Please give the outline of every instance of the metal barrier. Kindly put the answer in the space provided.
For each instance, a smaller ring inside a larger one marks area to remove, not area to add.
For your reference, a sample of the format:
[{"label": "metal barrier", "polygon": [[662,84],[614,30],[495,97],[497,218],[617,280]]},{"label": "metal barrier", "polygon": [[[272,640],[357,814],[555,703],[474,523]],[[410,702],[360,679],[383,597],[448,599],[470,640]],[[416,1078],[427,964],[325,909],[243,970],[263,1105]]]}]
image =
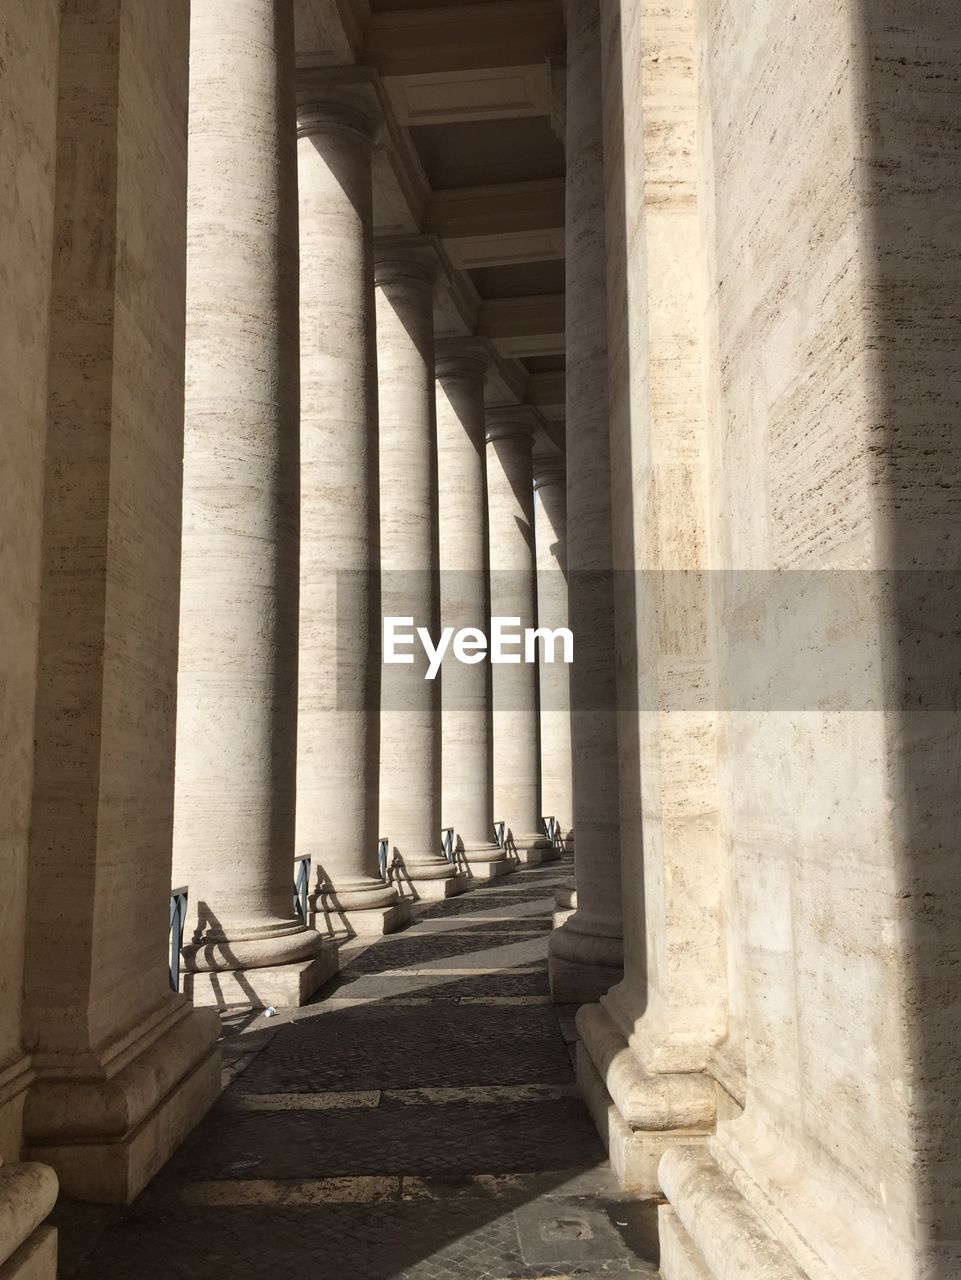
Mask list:
[{"label": "metal barrier", "polygon": [[386,883],[390,883],[390,877],[388,867],[389,837],[381,837],[378,846],[378,860],[381,877]]},{"label": "metal barrier", "polygon": [[169,980],[172,992],[180,992],[180,965],[188,898],[188,887],[171,890],[170,901],[169,950]]},{"label": "metal barrier", "polygon": [[495,837],[499,848],[504,849],[506,844],[506,821],[494,822]]},{"label": "metal barrier", "polygon": [[553,846],[557,849],[562,850],[564,843],[559,822],[555,816],[547,816],[541,818],[545,833]]},{"label": "metal barrier", "polygon": [[454,862],[454,839],[455,829],[452,827],[443,828],[442,835],[442,847],[445,858],[450,862]]},{"label": "metal barrier", "polygon": [[295,858],[294,867],[293,900],[294,909],[306,925],[308,916],[308,899],[312,864],[312,860],[310,856]]}]

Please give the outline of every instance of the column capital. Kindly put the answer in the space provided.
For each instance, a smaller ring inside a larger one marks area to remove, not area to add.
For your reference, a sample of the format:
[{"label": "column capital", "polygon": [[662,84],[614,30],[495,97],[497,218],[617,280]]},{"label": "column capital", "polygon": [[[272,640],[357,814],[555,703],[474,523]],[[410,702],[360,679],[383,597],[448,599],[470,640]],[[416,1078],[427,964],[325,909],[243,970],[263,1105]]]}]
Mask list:
[{"label": "column capital", "polygon": [[297,116],[297,135],[299,139],[340,133],[352,136],[372,147],[380,127],[379,123],[365,105],[333,92],[326,94],[320,88],[298,91]]},{"label": "column capital", "polygon": [[438,248],[432,238],[419,236],[376,237],[374,248],[375,283],[380,286],[398,283],[421,286],[431,292],[442,272],[442,264]]},{"label": "column capital", "polygon": [[435,362],[436,376],[440,379],[477,376],[484,377],[492,362],[488,343],[483,339],[475,337],[440,338],[435,345]]},{"label": "column capital", "polygon": [[506,439],[517,439],[526,443],[529,448],[533,448],[533,440],[540,423],[540,416],[532,406],[524,404],[500,406],[488,410],[486,416],[486,439],[488,443]]},{"label": "column capital", "polygon": [[533,478],[535,490],[544,489],[554,485],[566,486],[566,478],[567,468],[565,455],[551,455],[535,454],[533,458]]}]

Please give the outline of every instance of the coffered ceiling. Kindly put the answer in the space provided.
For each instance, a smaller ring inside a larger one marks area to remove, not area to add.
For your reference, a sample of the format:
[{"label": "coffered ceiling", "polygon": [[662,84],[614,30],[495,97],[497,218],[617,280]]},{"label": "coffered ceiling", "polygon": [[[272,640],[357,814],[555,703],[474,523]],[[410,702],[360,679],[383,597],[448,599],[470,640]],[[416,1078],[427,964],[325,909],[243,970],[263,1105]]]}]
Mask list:
[{"label": "coffered ceiling", "polygon": [[525,401],[537,407],[544,421],[543,449],[563,442],[564,396],[564,227],[563,68],[565,37],[560,0],[349,0],[296,0],[298,64],[306,79],[336,69],[375,98],[386,123],[375,159],[375,213],[378,235],[425,234],[434,238],[447,270],[437,298],[435,323],[439,336],[476,333],[489,340],[496,358],[486,389],[491,404]]}]

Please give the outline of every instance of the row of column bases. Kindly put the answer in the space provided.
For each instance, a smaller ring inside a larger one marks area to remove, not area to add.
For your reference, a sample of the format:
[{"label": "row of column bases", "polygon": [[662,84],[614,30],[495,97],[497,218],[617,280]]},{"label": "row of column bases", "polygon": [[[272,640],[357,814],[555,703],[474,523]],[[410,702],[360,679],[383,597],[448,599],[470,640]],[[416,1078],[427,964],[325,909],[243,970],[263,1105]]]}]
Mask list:
[{"label": "row of column bases", "polygon": [[[251,0],[237,36],[224,32],[216,4],[196,7],[192,24],[184,507],[173,876],[191,892],[186,989],[196,1003],[299,1004],[329,976],[337,958],[322,936],[333,927],[366,934],[397,928],[410,908],[377,867],[378,838],[385,831],[410,892],[428,900],[463,891],[466,879],[439,849],[441,827],[453,825],[458,856],[474,877],[489,879],[512,865],[493,837],[495,817],[504,819],[518,859],[538,862],[554,852],[539,826],[541,761],[537,669],[531,665],[445,665],[443,682],[424,680],[422,666],[381,666],[381,616],[411,617],[427,629],[485,627],[489,614],[534,626],[537,613],[532,456],[537,414],[525,404],[485,409],[486,345],[472,338],[435,342],[432,322],[437,255],[424,237],[373,238],[372,150],[377,128],[363,90],[322,74],[298,94],[287,9]],[[607,989],[619,963],[619,918],[598,904],[574,917],[555,957],[561,969],[602,966],[590,991]],[[585,440],[582,477],[569,491],[587,516],[607,484],[603,457]],[[595,773],[609,763],[612,716],[583,715],[585,760]],[[309,921],[291,916],[290,882],[294,857],[309,857],[316,874]],[[582,813],[588,844],[612,837],[603,786]],[[554,674],[547,718],[564,717],[561,770],[570,759],[569,702]],[[227,118],[222,109],[224,53],[246,89]],[[588,683],[611,675],[613,656],[586,638]],[[579,601],[584,619],[610,618],[609,598]],[[538,476],[542,497],[565,476],[555,461]],[[570,779],[566,795],[546,804],[571,829]],[[582,568],[594,570],[597,548],[581,546]],[[543,589],[545,608],[558,607],[558,589]],[[610,565],[609,504],[604,554]]]}]

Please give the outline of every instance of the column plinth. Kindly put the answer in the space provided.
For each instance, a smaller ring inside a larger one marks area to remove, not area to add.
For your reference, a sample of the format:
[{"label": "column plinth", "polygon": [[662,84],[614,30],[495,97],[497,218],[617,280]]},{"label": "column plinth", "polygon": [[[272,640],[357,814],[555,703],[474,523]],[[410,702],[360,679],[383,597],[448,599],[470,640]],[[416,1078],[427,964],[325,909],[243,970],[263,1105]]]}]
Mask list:
[{"label": "column plinth", "polygon": [[[441,625],[459,630],[472,626],[486,633],[489,623],[489,564],[484,394],[489,355],[483,344],[475,339],[448,339],[438,344],[436,354],[436,399],[439,467],[438,486],[440,511]],[[456,663],[446,666],[442,688],[444,748],[443,752],[442,813],[444,825],[453,827],[456,853],[474,879],[491,879],[509,873],[515,864],[494,840],[492,749],[491,669],[487,662],[475,665]]]},{"label": "column plinth", "polygon": [[[191,915],[185,937],[186,989],[198,1003],[221,1003],[224,989],[212,974],[277,966],[300,983],[289,967],[313,961],[324,949],[320,935],[304,926],[292,909],[298,665],[299,395],[297,281],[298,238],[292,6],[261,0],[242,0],[226,26],[219,2],[199,0],[192,12],[186,419],[174,880],[189,886]],[[327,978],[338,967],[332,950],[314,976]],[[227,97],[224,68],[240,91]]]},{"label": "column plinth", "polygon": [[312,90],[298,104],[301,252],[301,578],[297,852],[311,857],[317,878],[311,898],[312,920],[326,931],[370,935],[392,931],[409,921],[409,909],[379,870],[378,762],[380,751],[381,653],[376,353],[371,162],[375,123],[348,90]]}]

